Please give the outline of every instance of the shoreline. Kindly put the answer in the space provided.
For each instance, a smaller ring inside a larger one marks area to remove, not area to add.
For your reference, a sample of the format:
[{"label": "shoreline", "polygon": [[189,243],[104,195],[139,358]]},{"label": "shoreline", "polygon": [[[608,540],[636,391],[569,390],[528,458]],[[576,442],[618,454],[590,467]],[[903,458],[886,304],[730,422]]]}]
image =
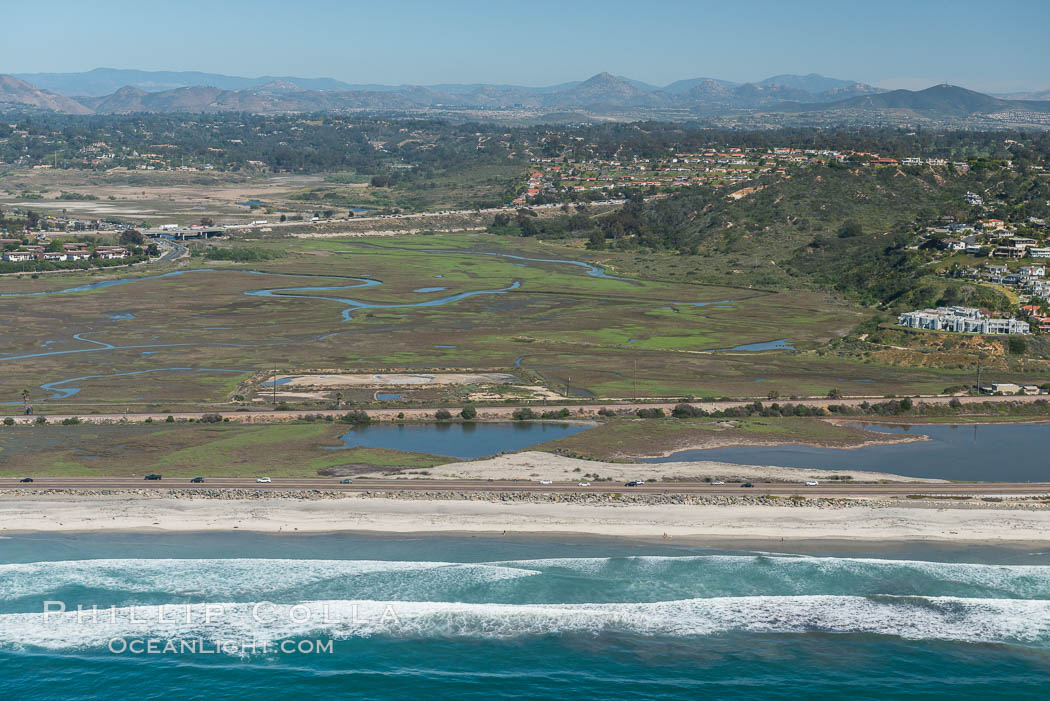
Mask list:
[{"label": "shoreline", "polygon": [[279,534],[358,533],[404,535],[413,533],[536,536],[564,535],[688,541],[817,542],[843,541],[859,544],[894,543],[1005,544],[1009,543],[1050,544],[1050,509],[1046,504],[997,507],[986,504],[913,504],[871,500],[838,507],[805,503],[800,505],[734,504],[629,504],[521,503],[480,500],[403,499],[361,496],[316,500],[280,498],[242,499],[135,498],[126,496],[60,497],[51,495],[37,498],[0,498],[0,534],[7,536],[29,533],[136,532],[162,533],[249,532]]},{"label": "shoreline", "polygon": [[[742,437],[735,438],[729,437],[723,440],[711,440],[700,443],[692,443],[684,447],[677,447],[657,454],[618,456],[628,460],[645,460],[670,457],[678,453],[702,450],[711,450],[736,447],[769,447],[800,446],[824,449],[854,450],[881,445],[894,445],[930,441],[930,437],[923,435],[880,434],[890,437],[886,440],[870,439],[854,442],[848,442],[789,440],[780,441],[754,440]],[[827,420],[834,423],[839,420]]]}]

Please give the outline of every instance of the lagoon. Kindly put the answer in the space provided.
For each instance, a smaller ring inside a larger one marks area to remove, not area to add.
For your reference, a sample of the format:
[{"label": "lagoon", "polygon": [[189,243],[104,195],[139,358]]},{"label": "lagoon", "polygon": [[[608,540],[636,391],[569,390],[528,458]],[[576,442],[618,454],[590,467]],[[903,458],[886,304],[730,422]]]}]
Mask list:
[{"label": "lagoon", "polygon": [[931,440],[891,445],[874,445],[855,449],[827,448],[799,445],[765,446],[736,446],[714,449],[681,451],[666,457],[645,459],[650,463],[708,460],[737,464],[772,465],[830,470],[845,469],[885,472],[917,477],[970,481],[1050,481],[1050,424],[934,425],[897,425],[857,424],[864,428],[881,433],[925,435]]}]

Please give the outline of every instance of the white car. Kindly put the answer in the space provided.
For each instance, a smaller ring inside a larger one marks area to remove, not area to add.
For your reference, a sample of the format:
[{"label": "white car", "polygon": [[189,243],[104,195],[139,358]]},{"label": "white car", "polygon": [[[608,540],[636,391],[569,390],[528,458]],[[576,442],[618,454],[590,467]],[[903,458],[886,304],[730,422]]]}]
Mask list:
[{"label": "white car", "polygon": [[805,486],[818,486],[819,482],[815,480],[810,480],[805,482]]},{"label": "white car", "polygon": [[544,485],[549,485],[553,484],[552,480],[545,479],[539,481],[539,484]]},{"label": "white car", "polygon": [[258,483],[270,483],[272,482],[271,478],[267,477],[260,477],[256,479],[257,484]]},{"label": "white car", "polygon": [[577,486],[584,487],[589,487],[591,483],[587,482],[581,482],[577,484],[579,485]]},{"label": "white car", "polygon": [[712,485],[717,486],[724,486],[725,482],[721,480],[716,480],[711,482]]}]

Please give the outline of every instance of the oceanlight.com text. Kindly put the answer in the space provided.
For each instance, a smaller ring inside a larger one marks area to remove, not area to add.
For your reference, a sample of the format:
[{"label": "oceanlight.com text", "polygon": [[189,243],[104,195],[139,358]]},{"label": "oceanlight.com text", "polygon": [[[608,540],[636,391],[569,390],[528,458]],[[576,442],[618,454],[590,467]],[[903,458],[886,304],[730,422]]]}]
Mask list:
[{"label": "oceanlight.com text", "polygon": [[165,655],[169,654],[194,655],[232,655],[237,656],[283,654],[333,654],[334,650],[333,640],[308,639],[292,640],[210,640],[202,638],[188,638],[179,640],[152,638],[144,639],[115,637],[109,640],[107,647],[110,653],[121,655]]}]

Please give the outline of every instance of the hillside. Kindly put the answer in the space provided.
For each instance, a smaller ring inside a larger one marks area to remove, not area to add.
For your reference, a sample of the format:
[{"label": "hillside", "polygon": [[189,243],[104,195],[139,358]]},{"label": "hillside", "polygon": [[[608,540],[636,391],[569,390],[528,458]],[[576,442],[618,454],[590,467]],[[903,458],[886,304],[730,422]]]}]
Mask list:
[{"label": "hillside", "polygon": [[39,88],[15,77],[7,75],[0,75],[0,109],[22,108],[39,109],[68,114],[90,114],[91,110],[71,99]]},{"label": "hillside", "polygon": [[987,114],[1012,109],[1021,109],[1050,112],[1050,102],[1004,100],[956,86],[942,84],[919,91],[896,90],[879,94],[859,96],[825,105],[822,109],[907,110],[928,116],[949,117],[965,117],[977,114]]},{"label": "hillside", "polygon": [[[911,249],[917,222],[928,222],[946,214],[964,218],[969,214],[963,198],[965,191],[1007,186],[1045,199],[1047,184],[1037,191],[1018,176],[1007,176],[1018,181],[995,186],[978,175],[926,169],[918,172],[887,168],[828,168],[803,172],[778,181],[765,181],[753,192],[737,200],[727,197],[725,191],[699,187],[647,203],[631,202],[620,212],[601,218],[607,248],[630,250],[633,245],[657,250],[674,249],[686,254],[677,269],[689,271],[688,280],[710,283],[772,287],[836,289],[868,304],[919,306],[935,302],[944,294],[945,285],[939,278],[933,285]],[[692,256],[699,256],[702,263],[691,265]]]}]

